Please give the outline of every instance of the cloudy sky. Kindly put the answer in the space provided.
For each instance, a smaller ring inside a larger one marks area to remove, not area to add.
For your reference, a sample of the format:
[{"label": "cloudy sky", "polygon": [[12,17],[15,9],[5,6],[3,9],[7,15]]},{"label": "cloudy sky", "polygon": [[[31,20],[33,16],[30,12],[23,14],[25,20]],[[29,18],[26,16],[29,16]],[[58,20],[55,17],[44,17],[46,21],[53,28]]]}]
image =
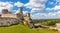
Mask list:
[{"label": "cloudy sky", "polygon": [[34,19],[55,19],[60,18],[60,0],[0,0],[0,15],[1,13],[2,8],[3,9],[7,9],[14,14],[18,12],[18,7],[22,7],[23,9],[23,13],[26,14],[24,13],[29,12],[31,14],[31,18]]}]

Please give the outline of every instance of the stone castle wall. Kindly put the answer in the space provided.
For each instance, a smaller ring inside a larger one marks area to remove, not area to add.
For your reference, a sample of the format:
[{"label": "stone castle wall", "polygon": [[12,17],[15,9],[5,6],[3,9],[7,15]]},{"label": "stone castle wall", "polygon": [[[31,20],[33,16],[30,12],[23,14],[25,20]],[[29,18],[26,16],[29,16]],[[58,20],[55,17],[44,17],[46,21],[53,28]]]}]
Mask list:
[{"label": "stone castle wall", "polygon": [[27,13],[25,17],[24,17],[22,12],[22,8],[18,8],[18,10],[19,12],[15,14],[11,14],[10,11],[9,13],[7,9],[3,9],[2,12],[1,16],[0,17],[0,26],[10,26],[10,25],[19,23],[23,21],[24,20],[25,20],[30,23],[31,22],[30,13]]},{"label": "stone castle wall", "polygon": [[13,24],[16,24],[20,22],[21,18],[22,15],[20,14],[22,14],[22,10],[23,9],[19,8],[20,10],[18,11],[21,11],[21,12],[20,12],[17,14],[13,14],[9,12],[8,11],[7,9],[3,9],[2,12],[1,16],[0,17],[0,26],[9,26]]},{"label": "stone castle wall", "polygon": [[8,18],[17,18],[17,15],[15,14],[2,14],[0,17],[5,18],[3,17]]},{"label": "stone castle wall", "polygon": [[18,24],[19,22],[20,21],[14,18],[0,18],[0,26],[9,26],[13,24]]}]

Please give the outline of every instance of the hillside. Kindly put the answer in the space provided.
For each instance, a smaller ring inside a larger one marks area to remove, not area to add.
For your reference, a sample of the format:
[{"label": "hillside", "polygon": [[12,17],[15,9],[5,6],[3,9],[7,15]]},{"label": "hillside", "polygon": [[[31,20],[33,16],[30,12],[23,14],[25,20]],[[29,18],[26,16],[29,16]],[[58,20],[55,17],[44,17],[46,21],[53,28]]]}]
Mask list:
[{"label": "hillside", "polygon": [[17,25],[16,25],[8,27],[0,27],[0,33],[60,33],[60,32],[48,29],[36,28],[38,29],[31,29],[26,26],[24,26],[19,24]]}]

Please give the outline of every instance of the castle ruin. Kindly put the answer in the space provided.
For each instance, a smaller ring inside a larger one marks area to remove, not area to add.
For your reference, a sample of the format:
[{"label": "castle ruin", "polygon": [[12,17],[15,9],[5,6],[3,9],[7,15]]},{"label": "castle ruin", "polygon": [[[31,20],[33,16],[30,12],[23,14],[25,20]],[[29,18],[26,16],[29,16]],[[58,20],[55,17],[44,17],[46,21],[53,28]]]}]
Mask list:
[{"label": "castle ruin", "polygon": [[19,7],[18,9],[18,13],[14,14],[13,14],[6,9],[2,9],[2,14],[0,16],[0,26],[9,26],[14,24],[18,24],[19,23],[24,21],[22,20],[26,20],[27,22],[31,22],[30,13],[26,13],[25,17],[24,15],[23,17],[22,7]]}]

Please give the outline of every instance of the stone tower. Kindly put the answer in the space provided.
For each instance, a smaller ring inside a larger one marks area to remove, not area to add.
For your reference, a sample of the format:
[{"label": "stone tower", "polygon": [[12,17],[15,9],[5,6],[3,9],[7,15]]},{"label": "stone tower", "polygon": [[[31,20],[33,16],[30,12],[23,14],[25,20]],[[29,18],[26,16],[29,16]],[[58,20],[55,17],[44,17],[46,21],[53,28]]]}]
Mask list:
[{"label": "stone tower", "polygon": [[19,7],[18,10],[17,17],[20,21],[21,19],[22,21],[23,17],[22,7]]},{"label": "stone tower", "polygon": [[2,9],[2,14],[7,14],[8,12],[8,10],[6,9]]},{"label": "stone tower", "polygon": [[21,15],[22,13],[22,7],[19,7],[18,10]]},{"label": "stone tower", "polygon": [[30,23],[31,22],[30,13],[26,13],[27,21]]},{"label": "stone tower", "polygon": [[30,13],[26,13],[26,17],[25,15],[24,20],[27,21],[23,23],[26,24],[30,27],[32,22],[32,19],[30,17]]},{"label": "stone tower", "polygon": [[29,24],[31,22],[30,13],[26,13],[26,16],[24,18]]},{"label": "stone tower", "polygon": [[26,16],[29,17],[30,17],[30,13],[26,13]]},{"label": "stone tower", "polygon": [[11,12],[10,12],[6,9],[2,9],[2,14],[11,14]]}]

